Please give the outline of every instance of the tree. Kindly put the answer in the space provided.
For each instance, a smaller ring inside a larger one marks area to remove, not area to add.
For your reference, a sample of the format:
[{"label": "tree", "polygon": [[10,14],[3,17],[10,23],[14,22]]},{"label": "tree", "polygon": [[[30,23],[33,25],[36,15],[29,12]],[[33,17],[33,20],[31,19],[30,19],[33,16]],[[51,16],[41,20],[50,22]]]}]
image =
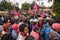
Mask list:
[{"label": "tree", "polygon": [[54,12],[56,13],[58,18],[60,18],[60,0],[54,0],[53,11]]},{"label": "tree", "polygon": [[[26,3],[26,2],[22,4],[22,9],[24,10],[28,10],[30,6],[32,10],[35,3],[34,0],[32,4]],[[38,6],[37,4],[38,8],[40,7]]]},{"label": "tree", "polygon": [[2,1],[0,4],[0,9],[4,10],[8,10],[6,9],[11,10],[15,7],[11,5],[12,4],[5,1]]},{"label": "tree", "polygon": [[24,10],[28,10],[29,8],[30,6],[31,8],[31,4],[25,2],[25,3],[22,4],[22,9]]},{"label": "tree", "polygon": [[[12,4],[7,2],[7,1],[4,1],[0,2],[0,10],[2,10],[3,11],[8,9],[9,10],[13,10],[14,9],[14,5],[10,5]],[[16,7],[17,11],[20,10],[18,9],[20,8]],[[16,4],[18,5],[18,3]]]}]

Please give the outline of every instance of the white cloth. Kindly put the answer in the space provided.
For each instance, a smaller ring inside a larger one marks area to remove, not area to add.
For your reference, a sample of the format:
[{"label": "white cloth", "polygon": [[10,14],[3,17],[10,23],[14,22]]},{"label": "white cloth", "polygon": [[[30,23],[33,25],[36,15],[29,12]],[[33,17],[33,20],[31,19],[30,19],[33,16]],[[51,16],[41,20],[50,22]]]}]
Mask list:
[{"label": "white cloth", "polygon": [[23,36],[19,34],[17,40],[25,40],[26,37],[23,37]]},{"label": "white cloth", "polygon": [[0,25],[0,31],[3,31],[3,27],[4,26]]}]

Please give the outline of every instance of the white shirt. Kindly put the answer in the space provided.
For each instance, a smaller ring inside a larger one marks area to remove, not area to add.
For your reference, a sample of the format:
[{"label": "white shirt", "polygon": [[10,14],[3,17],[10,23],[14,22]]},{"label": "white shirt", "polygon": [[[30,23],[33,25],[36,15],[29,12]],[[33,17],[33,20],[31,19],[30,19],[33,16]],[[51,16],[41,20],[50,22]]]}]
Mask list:
[{"label": "white shirt", "polygon": [[25,40],[26,37],[23,37],[23,36],[19,34],[17,40]]}]

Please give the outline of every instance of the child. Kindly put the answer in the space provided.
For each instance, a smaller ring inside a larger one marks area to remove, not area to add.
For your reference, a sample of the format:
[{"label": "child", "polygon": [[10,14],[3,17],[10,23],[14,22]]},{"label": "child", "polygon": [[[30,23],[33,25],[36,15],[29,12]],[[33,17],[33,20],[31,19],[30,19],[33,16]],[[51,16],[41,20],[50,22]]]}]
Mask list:
[{"label": "child", "polygon": [[39,40],[39,35],[40,29],[41,28],[37,27],[29,34],[34,37],[34,40]]},{"label": "child", "polygon": [[19,27],[19,32],[20,30],[17,40],[25,40],[26,36],[27,38],[28,28],[26,24],[21,24]]}]

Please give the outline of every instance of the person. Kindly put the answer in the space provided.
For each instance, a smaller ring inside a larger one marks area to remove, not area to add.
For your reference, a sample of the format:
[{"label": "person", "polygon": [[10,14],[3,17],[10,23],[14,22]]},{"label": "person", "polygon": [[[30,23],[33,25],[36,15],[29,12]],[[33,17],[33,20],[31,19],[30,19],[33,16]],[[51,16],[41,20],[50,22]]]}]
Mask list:
[{"label": "person", "polygon": [[10,33],[8,33],[4,34],[1,38],[1,40],[13,40],[13,39]]},{"label": "person", "polygon": [[32,29],[35,29],[33,28],[38,27],[38,21],[39,20],[35,19],[33,21]]},{"label": "person", "polygon": [[0,25],[0,40],[3,34],[2,32],[3,30],[3,26]]},{"label": "person", "polygon": [[12,26],[12,36],[14,40],[16,40],[18,36],[18,24],[16,24],[16,20],[15,20]]},{"label": "person", "polygon": [[32,32],[30,34],[33,38],[34,36],[34,40],[39,40],[39,36],[40,28],[39,27],[35,27],[33,31],[32,29]]},{"label": "person", "polygon": [[60,35],[59,35],[55,29],[53,29],[52,25],[54,22],[55,21],[51,20],[47,23],[49,23],[49,26],[47,27],[44,28],[46,29],[42,29],[41,32],[43,32],[43,36],[44,40],[53,40],[51,39],[55,40],[59,40]]},{"label": "person", "polygon": [[9,32],[9,28],[10,24],[9,20],[5,19],[3,25],[4,30],[5,32]]},{"label": "person", "polygon": [[25,40],[26,36],[27,38],[28,32],[28,26],[25,24],[21,24],[19,27],[19,31],[21,32],[19,32],[17,40]]},{"label": "person", "polygon": [[1,15],[0,16],[0,25],[4,24],[3,23],[3,21]]},{"label": "person", "polygon": [[[41,32],[43,36],[43,38],[44,40],[48,40],[49,39],[48,35],[49,31],[50,33],[52,29],[51,27],[53,22],[50,22],[50,23],[43,28],[42,28]],[[45,23],[46,25],[46,22]]]},{"label": "person", "polygon": [[15,21],[11,19],[10,22],[11,23],[9,27],[9,32],[12,33],[12,29],[13,31],[12,26],[15,22]]},{"label": "person", "polygon": [[24,39],[27,40],[34,40],[34,37],[30,36],[28,36]]},{"label": "person", "polygon": [[41,17],[39,17],[38,20],[38,26],[42,29],[43,22],[43,18]]}]

